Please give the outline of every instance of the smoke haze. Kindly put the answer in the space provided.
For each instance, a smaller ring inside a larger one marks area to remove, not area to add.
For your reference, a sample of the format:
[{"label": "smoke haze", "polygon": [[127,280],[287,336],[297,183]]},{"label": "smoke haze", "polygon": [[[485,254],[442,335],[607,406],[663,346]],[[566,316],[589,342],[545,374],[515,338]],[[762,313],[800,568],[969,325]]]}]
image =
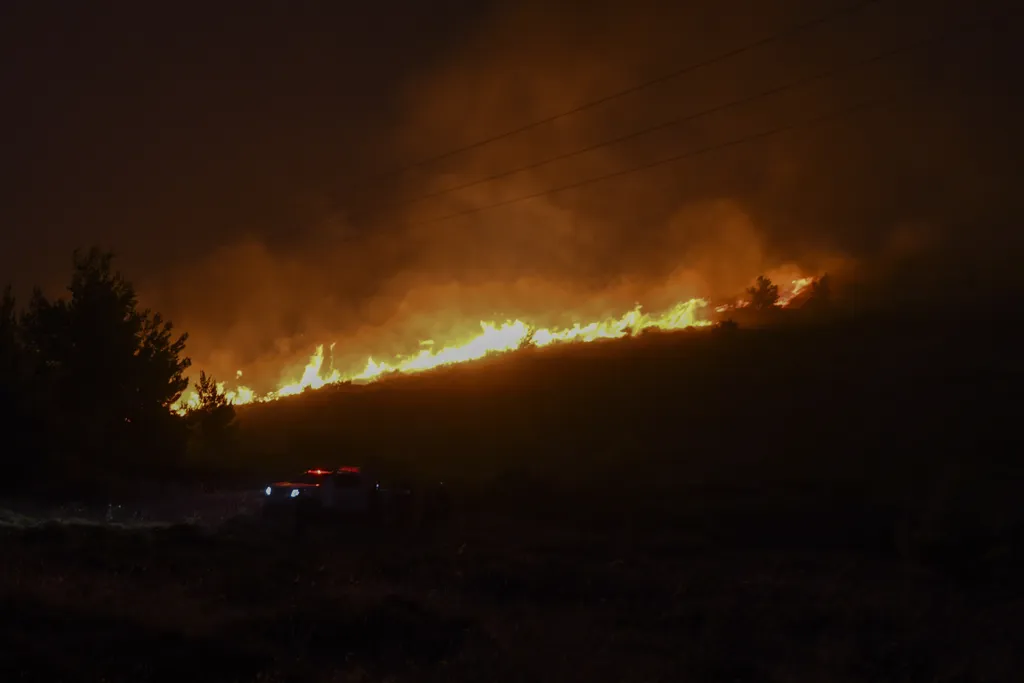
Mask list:
[{"label": "smoke haze", "polygon": [[[590,109],[396,175],[382,172],[483,140],[766,37],[850,2],[656,2],[452,2],[393,4],[365,14],[206,16],[208,27],[179,17],[155,28],[140,9],[107,23],[96,17],[92,40],[71,30],[82,17],[49,25],[54,53],[17,41],[4,75],[21,102],[5,129],[14,137],[7,186],[11,239],[0,264],[17,282],[59,286],[73,246],[97,242],[112,246],[144,300],[189,333],[193,364],[226,379],[242,368],[246,383],[263,390],[296,373],[317,344],[336,343],[333,362],[344,370],[364,364],[368,356],[415,352],[420,339],[453,340],[477,330],[478,321],[518,318],[549,326],[621,312],[639,302],[651,311],[694,296],[730,297],[761,273],[829,273],[876,284],[876,291],[932,291],[939,284],[996,288],[1009,280],[1021,201],[1015,194],[1020,138],[1009,136],[1021,107],[1014,98],[1015,18],[707,116],[450,193],[441,192],[596,144],[919,41],[1010,5],[909,0],[873,3],[820,26]],[[880,104],[841,118],[523,201],[512,200],[829,114],[879,97]],[[10,31],[46,25],[26,9]],[[77,86],[56,79],[77,58]],[[151,27],[130,39],[113,29],[140,25]]]}]

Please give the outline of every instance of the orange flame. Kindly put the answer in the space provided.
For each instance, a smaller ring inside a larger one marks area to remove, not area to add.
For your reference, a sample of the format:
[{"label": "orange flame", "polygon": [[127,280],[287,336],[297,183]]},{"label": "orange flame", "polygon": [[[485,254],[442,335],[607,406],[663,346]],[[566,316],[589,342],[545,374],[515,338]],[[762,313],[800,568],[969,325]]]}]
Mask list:
[{"label": "orange flame", "polygon": [[[543,347],[555,344],[574,342],[590,342],[601,339],[617,339],[651,329],[667,331],[709,326],[713,323],[700,315],[708,305],[707,300],[695,298],[679,303],[660,314],[654,315],[643,312],[640,305],[618,317],[574,325],[564,329],[536,328],[520,320],[498,323],[481,321],[479,334],[436,349],[434,339],[419,341],[419,353],[378,362],[371,356],[362,370],[343,373],[332,367],[326,372],[323,344],[317,347],[297,380],[283,383],[275,390],[261,396],[249,387],[240,385],[228,390],[221,382],[217,388],[234,405],[272,401],[329,385],[352,381],[366,382],[375,380],[388,373],[416,373],[444,366],[480,359],[489,354],[504,353],[526,346]],[[814,282],[815,278],[797,278],[781,295],[776,305],[784,307]],[[193,392],[171,408],[179,413],[198,405],[198,398]],[[749,301],[741,300],[714,309],[719,313],[749,305]],[[236,379],[243,375],[239,370]]]},{"label": "orange flame", "polygon": [[774,305],[781,307],[787,306],[798,296],[802,293],[816,281],[816,278],[810,277],[804,277],[793,280],[791,287],[785,291],[780,293],[779,298]]},{"label": "orange flame", "polygon": [[[774,305],[777,307],[784,308],[788,306],[800,295],[804,292],[820,278],[814,277],[800,277],[791,281],[790,285],[787,287],[780,286],[779,296]],[[747,308],[751,303],[749,299],[745,298],[740,298],[731,303],[720,305],[714,309],[716,313],[725,313],[732,310]]]}]

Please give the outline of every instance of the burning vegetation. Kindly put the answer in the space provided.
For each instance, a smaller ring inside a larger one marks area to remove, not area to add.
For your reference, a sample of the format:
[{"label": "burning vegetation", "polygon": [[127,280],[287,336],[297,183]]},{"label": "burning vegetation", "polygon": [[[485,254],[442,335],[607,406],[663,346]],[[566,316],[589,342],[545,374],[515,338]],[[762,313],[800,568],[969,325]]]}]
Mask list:
[{"label": "burning vegetation", "polygon": [[[362,369],[340,370],[330,361],[335,344],[330,344],[326,356],[324,345],[318,345],[297,379],[284,380],[276,389],[262,394],[241,383],[229,388],[224,382],[218,383],[218,390],[233,405],[272,401],[344,382],[367,383],[393,373],[415,373],[453,364],[477,360],[491,354],[505,353],[527,347],[546,347],[554,344],[619,339],[651,330],[670,331],[711,326],[715,323],[714,316],[749,307],[760,309],[767,307],[785,308],[803,301],[812,288],[824,281],[822,277],[801,276],[780,287],[767,276],[760,276],[745,295],[712,308],[708,299],[694,298],[680,302],[659,313],[646,313],[639,304],[620,316],[578,323],[566,328],[538,327],[518,319],[504,322],[480,321],[480,332],[468,338],[453,341],[440,347],[433,339],[420,340],[418,353],[378,360],[371,356]],[[188,393],[172,408],[180,413],[201,403],[198,393]],[[239,369],[236,380],[244,375]]]}]

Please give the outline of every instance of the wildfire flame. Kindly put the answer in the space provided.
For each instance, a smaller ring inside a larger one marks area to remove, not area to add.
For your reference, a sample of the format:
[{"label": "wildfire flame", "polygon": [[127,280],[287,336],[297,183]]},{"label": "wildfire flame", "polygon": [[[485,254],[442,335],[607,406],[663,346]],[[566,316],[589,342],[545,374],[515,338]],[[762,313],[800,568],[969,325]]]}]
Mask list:
[{"label": "wildfire flame", "polygon": [[[696,298],[679,303],[658,315],[645,313],[639,304],[619,317],[575,325],[564,329],[536,328],[518,319],[500,323],[480,321],[481,331],[472,337],[437,349],[433,339],[420,340],[418,353],[378,362],[371,356],[363,369],[344,373],[332,367],[325,371],[324,345],[317,346],[298,379],[281,385],[275,390],[262,395],[241,384],[230,390],[221,382],[216,387],[234,405],[272,401],[343,382],[369,382],[391,373],[413,373],[483,358],[488,354],[503,353],[528,346],[539,347],[572,342],[590,342],[601,339],[616,339],[653,329],[668,331],[710,326],[713,322],[700,316],[709,305],[708,300]],[[815,278],[797,278],[780,296],[776,306],[785,307],[814,282]],[[179,413],[198,406],[198,396],[192,392],[171,408]],[[720,313],[749,305],[749,301],[741,299],[734,303],[719,306],[713,310]],[[243,373],[239,369],[235,379],[241,379]],[[328,347],[333,352],[334,343]]]},{"label": "wildfire flame", "polygon": [[779,299],[775,303],[776,306],[783,307],[787,306],[798,296],[802,293],[816,281],[816,278],[810,277],[804,277],[793,280],[790,289],[780,293]]},{"label": "wildfire flame", "polygon": [[[779,298],[775,301],[774,306],[782,308],[789,306],[793,300],[808,289],[819,278],[811,277],[800,277],[792,281],[790,287],[779,292]],[[721,305],[715,308],[716,313],[723,313],[731,310],[747,308],[751,303],[749,299],[741,298],[732,303]]]}]

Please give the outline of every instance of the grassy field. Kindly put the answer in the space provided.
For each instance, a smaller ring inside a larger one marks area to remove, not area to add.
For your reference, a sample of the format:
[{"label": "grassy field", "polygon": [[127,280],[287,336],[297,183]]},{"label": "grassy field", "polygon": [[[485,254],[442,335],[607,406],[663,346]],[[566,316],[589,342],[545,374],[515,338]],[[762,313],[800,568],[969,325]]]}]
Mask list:
[{"label": "grassy field", "polygon": [[454,494],[451,517],[436,525],[296,534],[242,518],[219,526],[130,529],[55,523],[2,527],[0,665],[4,681],[361,681],[1012,681],[1024,673],[1024,592],[1018,583],[1024,561],[1019,420],[1022,366],[1013,325],[959,318],[864,318],[817,323],[796,319],[766,330],[700,331],[528,352],[362,387],[341,387],[240,411],[240,451],[222,463],[252,482],[321,462],[373,463],[416,480],[444,479]]}]

